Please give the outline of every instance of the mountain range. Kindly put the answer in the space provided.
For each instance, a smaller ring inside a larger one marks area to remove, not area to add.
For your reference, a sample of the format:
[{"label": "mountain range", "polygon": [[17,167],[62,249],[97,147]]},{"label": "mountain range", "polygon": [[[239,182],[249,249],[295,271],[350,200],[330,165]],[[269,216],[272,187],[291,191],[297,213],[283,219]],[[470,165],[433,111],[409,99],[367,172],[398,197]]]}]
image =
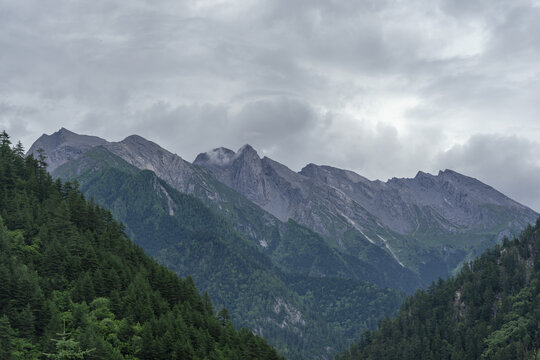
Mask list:
[{"label": "mountain range", "polygon": [[[309,164],[298,173],[267,157],[261,158],[251,146],[245,145],[236,152],[225,148],[220,148],[198,155],[193,164],[139,136],[133,135],[119,142],[112,143],[96,137],[79,135],[62,128],[55,134],[41,136],[30,148],[29,153],[34,153],[39,148],[43,148],[48,156],[49,167],[53,175],[57,167],[81,156],[91,147],[102,145],[111,152],[138,168],[151,170],[177,190],[194,195],[216,210],[234,219],[237,227],[244,235],[264,248],[272,248],[272,239],[253,224],[253,218],[277,225],[291,219],[323,236],[328,244],[341,253],[369,261],[364,253],[384,251],[391,259],[385,258],[386,267],[398,265],[415,273],[420,283],[425,285],[456,270],[463,260],[473,258],[506,235],[518,234],[526,225],[535,221],[537,213],[507,197],[491,187],[477,180],[450,170],[441,171],[437,176],[420,172],[412,179],[391,179],[386,182],[369,180],[351,171]],[[239,211],[253,214],[252,219],[245,219]]]},{"label": "mountain range", "polygon": [[[506,235],[514,235],[537,218],[536,213],[477,180],[449,170],[442,171],[436,176],[419,172],[414,179],[392,179],[386,182],[369,180],[351,171],[309,164],[298,173],[267,157],[260,158],[255,149],[247,144],[237,151],[220,148],[201,154],[191,163],[140,136],[132,135],[119,142],[110,142],[96,137],[79,135],[63,128],[52,135],[42,135],[27,152],[35,155],[40,148],[44,150],[53,176],[80,183],[82,191],[113,212],[116,218],[126,223],[128,234],[151,255],[181,275],[192,275],[201,289],[208,291],[215,303],[231,309],[233,321],[263,335],[285,355],[291,358],[328,358],[367,328],[375,327],[377,320],[397,309],[401,295],[384,287],[409,292],[455,272],[465,260],[472,259]],[[198,218],[203,218],[213,225],[211,233],[203,236],[208,229]],[[224,261],[226,267],[219,268],[216,258]],[[345,340],[340,343],[331,340],[338,337]],[[287,353],[292,346],[301,350]],[[380,311],[365,307],[378,306]]]},{"label": "mountain range", "polygon": [[297,173],[267,157],[260,158],[251,146],[246,145],[236,153],[228,149],[220,148],[199,155],[193,163],[209,170],[220,180],[283,221],[291,219],[325,236],[334,247],[347,254],[359,254],[367,241],[386,250],[397,263],[418,273],[424,284],[445,276],[455,270],[463,260],[474,257],[506,235],[515,234],[537,218],[536,213],[477,180],[450,170],[441,171],[435,176],[420,172],[412,179],[392,179],[386,182],[369,180],[351,171],[310,164]]},{"label": "mountain range", "polygon": [[[291,223],[279,219],[242,194],[216,179],[210,171],[198,165],[189,163],[180,157],[137,135],[132,135],[119,142],[101,143],[104,149],[137,168],[143,170],[150,170],[178,191],[196,196],[207,205],[230,220],[239,232],[258,246],[289,272],[310,274],[320,276],[334,276],[352,279],[367,280],[383,287],[390,287],[409,292],[420,285],[420,279],[415,273],[396,262],[388,252],[364,238],[359,239],[356,244],[357,250],[363,257],[344,253],[327,238],[319,235],[317,231],[305,233],[303,228],[296,233],[310,239],[303,241],[299,239],[291,244],[285,241],[291,227],[297,227],[296,220]],[[55,177],[74,179],[84,182],[82,170],[76,168],[80,162],[72,162],[86,154],[81,149],[89,149],[96,139],[92,137],[84,137],[62,128],[60,131],[50,136],[44,135],[33,144],[27,153],[34,153],[41,147],[52,159],[50,166]],[[310,249],[300,249],[299,245],[310,245]],[[284,247],[290,249],[283,255]],[[289,261],[288,257],[293,257],[296,261]],[[324,255],[317,258],[317,252]],[[87,139],[91,141],[80,145]],[[46,146],[54,143],[52,147]],[[294,252],[291,247],[296,247]]]}]

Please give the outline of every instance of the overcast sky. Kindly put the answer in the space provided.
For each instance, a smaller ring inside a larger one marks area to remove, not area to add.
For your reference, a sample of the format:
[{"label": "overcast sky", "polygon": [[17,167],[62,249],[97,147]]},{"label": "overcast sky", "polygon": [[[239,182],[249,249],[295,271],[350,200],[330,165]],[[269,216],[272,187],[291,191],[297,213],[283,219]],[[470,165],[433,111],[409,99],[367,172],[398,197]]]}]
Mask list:
[{"label": "overcast sky", "polygon": [[418,170],[434,173],[447,167],[479,179],[540,212],[540,0],[267,0],[239,1],[123,0],[0,0],[0,130],[5,128],[15,141],[20,139],[27,149],[40,134],[56,132],[62,126],[78,133],[97,135],[115,142],[135,132],[192,161],[198,153],[223,145],[234,150],[248,142],[260,152],[297,170],[310,162],[350,169],[372,179],[414,176]]}]

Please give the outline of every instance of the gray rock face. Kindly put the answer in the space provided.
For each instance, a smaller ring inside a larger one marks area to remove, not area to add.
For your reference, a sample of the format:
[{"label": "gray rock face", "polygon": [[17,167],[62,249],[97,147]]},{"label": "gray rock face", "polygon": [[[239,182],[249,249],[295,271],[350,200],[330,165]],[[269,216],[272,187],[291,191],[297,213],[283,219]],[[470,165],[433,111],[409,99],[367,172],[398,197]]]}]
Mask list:
[{"label": "gray rock face", "polygon": [[43,134],[31,147],[28,153],[37,156],[37,150],[42,148],[47,156],[48,170],[52,173],[60,166],[65,163],[79,158],[83,154],[90,149],[97,146],[103,146],[114,154],[138,168],[151,170],[178,190],[187,193],[193,193],[201,191],[209,197],[216,196],[208,184],[208,180],[213,178],[206,171],[191,164],[180,157],[162,148],[158,145],[134,134],[119,142],[110,142],[95,136],[80,135],[63,128],[50,135]]},{"label": "gray rock face", "polygon": [[385,183],[380,181],[370,181],[353,172],[330,167],[311,164],[302,169],[301,173],[342,191],[349,197],[362,205],[392,230],[403,235],[407,235],[421,230],[422,223],[432,219],[430,230],[446,231],[456,233],[474,229],[488,229],[500,225],[500,216],[489,216],[490,209],[505,209],[509,215],[519,222],[521,227],[535,220],[537,215],[534,211],[516,202],[489,186],[473,178],[468,177],[451,170],[440,171],[437,176],[420,172],[413,179],[400,179],[394,178]]},{"label": "gray rock face", "polygon": [[38,154],[37,149],[43,149],[47,157],[48,168],[51,172],[64,163],[78,158],[89,149],[96,146],[107,144],[107,141],[98,137],[94,136],[79,135],[61,127],[59,131],[51,135],[44,134],[36,140],[27,153],[27,155],[33,154],[36,158]]},{"label": "gray rock face", "polygon": [[158,145],[137,135],[132,135],[119,142],[108,143],[105,148],[137,168],[142,169],[151,170],[159,177],[181,192],[193,194],[201,191],[209,197],[216,196],[215,192],[211,188],[208,183],[208,175],[205,171],[194,166],[177,155],[170,152],[162,148]]},{"label": "gray rock face", "polygon": [[[273,169],[274,163],[269,159],[265,158],[261,160],[256,151],[249,145],[245,145],[236,153],[231,150],[223,148],[219,148],[207,153],[201,154],[195,159],[194,164],[210,170],[216,177],[220,181],[242,194],[255,203],[281,220],[285,221],[290,217],[288,204],[289,198],[283,195],[282,192],[294,192],[291,186],[280,188],[280,185],[285,186],[290,185],[290,183],[279,184],[272,180],[269,175],[275,170]],[[292,173],[294,177],[299,177],[296,173]],[[293,187],[299,189],[298,185]]]},{"label": "gray rock face", "polygon": [[[236,229],[271,258],[277,266],[288,272],[321,276],[331,276],[370,281],[381,286],[410,291],[420,284],[419,276],[411,271],[402,267],[388,254],[377,246],[370,244],[372,256],[368,259],[361,259],[357,257],[344,256],[331,247],[323,237],[308,230],[293,222],[283,222],[242,195],[216,179],[209,170],[190,163],[162,148],[158,145],[139,136],[133,135],[119,142],[105,144],[87,151],[84,155],[55,169],[52,176],[57,176],[70,180],[76,180],[84,186],[86,180],[92,179],[92,172],[98,172],[110,166],[130,174],[134,169],[149,170],[175,188],[185,193],[193,194],[222,215],[236,227]],[[287,176],[300,177],[283,166],[265,158],[264,167],[253,148],[246,146],[236,154],[225,149],[217,149],[210,162],[209,157],[204,160],[208,163],[222,165],[240,159],[239,163],[245,165],[238,168],[231,175],[231,182],[244,179],[250,180],[240,185],[249,196],[258,196],[263,193],[265,201],[271,207],[278,203],[272,196],[278,193],[279,187],[264,189],[264,171],[275,171]],[[173,206],[169,206],[169,214],[177,213]],[[251,173],[259,175],[254,179],[250,177]],[[219,172],[219,166],[214,169]]]},{"label": "gray rock face", "polygon": [[261,158],[251,146],[245,145],[236,152],[221,147],[199,155],[192,164],[152,142],[135,135],[116,143],[110,143],[97,137],[80,135],[63,129],[49,136],[44,135],[35,142],[28,153],[35,153],[38,148],[43,148],[48,156],[51,173],[63,163],[75,159],[92,147],[101,145],[130,164],[140,169],[149,169],[179,191],[197,196],[207,204],[228,217],[243,234],[264,248],[275,249],[275,237],[268,229],[273,226],[284,228],[281,222],[292,219],[326,237],[329,244],[347,256],[369,260],[370,246],[384,250],[388,257],[400,265],[419,273],[427,282],[440,276],[445,276],[465,259],[473,257],[505,236],[516,234],[528,224],[535,221],[538,214],[475,179],[447,170],[432,175],[420,172],[412,179],[392,179],[386,182],[371,181],[353,172],[326,166],[308,165],[298,173],[267,157]]},{"label": "gray rock face", "polygon": [[[281,164],[267,157],[261,159],[251,146],[245,145],[235,153],[231,150],[220,148],[198,156],[194,163],[213,172],[218,179],[235,190],[239,192],[284,222],[290,218],[326,236],[338,239],[340,247],[345,247],[341,241],[343,235],[351,226],[362,233],[368,223],[371,228],[378,226],[362,206],[354,202],[339,189],[327,185],[315,179],[293,171]],[[223,154],[227,154],[224,161],[215,161],[212,159],[223,159]]]},{"label": "gray rock face", "polygon": [[[402,265],[442,276],[467,257],[471,257],[493,244],[504,235],[516,234],[528,224],[535,221],[538,214],[479,181],[450,170],[442,171],[436,176],[420,172],[412,179],[392,179],[387,182],[371,181],[353,172],[326,166],[308,165],[298,173],[277,162],[265,157],[261,159],[250,145],[246,145],[236,153],[227,149],[216,149],[198,156],[194,163],[213,172],[218,179],[282,220],[292,219],[328,237],[345,253],[354,254],[359,246],[359,238],[363,238],[387,250]],[[443,268],[433,270],[437,262],[445,264]]]}]

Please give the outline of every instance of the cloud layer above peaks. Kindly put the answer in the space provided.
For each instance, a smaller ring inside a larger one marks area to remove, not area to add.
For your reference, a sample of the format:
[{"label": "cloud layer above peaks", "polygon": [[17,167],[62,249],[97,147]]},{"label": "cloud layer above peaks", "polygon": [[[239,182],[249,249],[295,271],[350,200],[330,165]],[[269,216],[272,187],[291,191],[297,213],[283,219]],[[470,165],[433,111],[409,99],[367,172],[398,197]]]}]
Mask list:
[{"label": "cloud layer above peaks", "polygon": [[0,0],[0,126],[28,147],[40,134],[53,132],[63,126],[71,130],[117,140],[136,132],[192,161],[198,153],[220,146],[235,149],[248,142],[260,152],[297,170],[310,161],[351,169],[371,178],[411,176],[419,170],[434,172],[447,167],[477,177],[519,201],[540,210],[540,196],[534,184],[540,174],[538,158],[540,125],[540,1],[536,0],[404,0],[194,1],[120,1]]}]

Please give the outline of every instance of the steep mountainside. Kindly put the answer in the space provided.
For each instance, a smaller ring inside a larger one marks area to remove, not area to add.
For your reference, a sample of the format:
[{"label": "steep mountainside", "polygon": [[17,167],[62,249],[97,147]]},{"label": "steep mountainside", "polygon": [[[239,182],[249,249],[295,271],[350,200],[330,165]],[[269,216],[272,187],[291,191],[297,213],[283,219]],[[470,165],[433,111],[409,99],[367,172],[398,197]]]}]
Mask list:
[{"label": "steep mountainside", "polygon": [[[283,221],[292,218],[322,234],[333,237],[334,232],[345,232],[349,225],[356,222],[368,223],[373,227],[377,227],[375,221],[365,209],[358,204],[353,203],[338,190],[310,178],[294,172],[283,165],[266,157],[261,159],[251,146],[245,145],[236,153],[227,149],[219,148],[207,153],[201,154],[195,159],[194,164],[209,169],[220,181],[241,193],[254,202]],[[364,230],[359,225],[358,230]]]},{"label": "steep mountainside", "polygon": [[[225,217],[247,238],[264,250],[278,266],[289,272],[318,276],[332,276],[369,281],[383,287],[387,286],[410,292],[420,285],[419,277],[410,270],[402,267],[391,255],[379,246],[374,245],[361,236],[355,241],[354,255],[341,253],[337,247],[326,239],[300,226],[294,221],[282,222],[234,190],[220,182],[207,170],[189,163],[155,144],[138,136],[131,136],[120,142],[103,144],[107,150],[139,169],[153,170],[157,176],[179,191],[195,195],[206,204]],[[67,177],[74,178],[82,176],[78,163],[68,162],[65,166],[53,172],[55,177]],[[31,148],[37,150],[47,138],[43,135]],[[49,137],[60,138],[65,129]],[[102,166],[96,163],[96,167]]]},{"label": "steep mountainside", "polygon": [[[218,215],[194,197],[178,192],[149,170],[140,170],[124,161],[104,147],[95,147],[79,158],[58,168],[55,172],[65,179],[79,181],[83,192],[100,204],[110,209],[116,217],[124,222],[134,241],[159,261],[182,276],[191,275],[200,289],[206,290],[217,305],[227,307],[235,324],[245,326],[262,335],[289,358],[328,358],[337,350],[342,349],[365,329],[374,327],[378,319],[397,308],[402,297],[397,293],[353,280],[329,278],[321,280],[313,269],[321,268],[330,269],[332,275],[337,276],[350,269],[338,267],[342,257],[317,244],[324,244],[324,240],[316,234],[291,222],[285,224],[284,237],[273,242],[279,245],[270,252],[240,235],[227,220]],[[379,274],[373,269],[365,269],[367,273]],[[281,268],[297,274],[293,275],[284,273]],[[357,318],[359,322],[350,322],[351,317]],[[305,239],[299,245],[297,239]],[[324,292],[320,286],[324,280]]]},{"label": "steep mountainside", "polygon": [[420,273],[426,282],[445,276],[465,259],[473,257],[505,235],[517,233],[536,218],[537,214],[479,181],[448,170],[435,176],[419,172],[415,179],[392,179],[387,182],[371,181],[353,172],[325,166],[307,165],[299,174],[266,157],[260,158],[253,148],[247,144],[236,153],[228,149],[220,148],[199,155],[194,163],[213,172],[218,179],[282,220],[292,219],[326,236],[335,242],[341,251],[348,254],[357,254],[359,241],[367,240],[384,248],[400,263]]},{"label": "steep mountainside", "polygon": [[[516,234],[537,217],[535,212],[511,200],[490,187],[476,180],[448,170],[435,176],[419,172],[415,179],[392,179],[386,182],[368,180],[353,172],[324,166],[308,165],[299,174],[266,157],[261,159],[251,146],[246,145],[237,152],[221,148],[199,155],[193,164],[138,136],[131,136],[120,142],[103,144],[107,149],[139,169],[149,169],[176,189],[196,196],[219,213],[227,217],[243,235],[265,250],[272,259],[286,270],[324,276],[334,276],[373,281],[379,285],[408,290],[455,272],[464,260],[473,258],[506,235]],[[289,261],[282,261],[289,255],[296,256],[293,251],[302,250],[309,252],[309,248],[298,249],[298,244],[314,243],[319,254],[330,254],[328,262],[314,261],[313,254],[305,254],[311,261],[300,266],[288,267]],[[62,143],[43,136],[31,147],[35,151],[40,144],[56,143],[58,149],[66,148]],[[77,135],[63,130],[50,136],[55,139],[66,137],[73,144]],[[299,228],[291,229],[300,224],[324,236],[324,240],[314,237]],[[297,237],[294,242],[284,245],[292,232]],[[87,145],[79,152],[88,151],[87,136],[78,141]]]},{"label": "steep mountainside", "polygon": [[25,159],[20,148],[11,149],[8,135],[2,132],[0,139],[0,248],[0,357],[4,360],[69,359],[119,360],[126,359],[281,359],[279,355],[261,338],[244,329],[237,331],[229,320],[226,309],[216,316],[208,295],[200,296],[191,278],[183,280],[151,259],[125,236],[123,226],[114,220],[110,212],[86,200],[73,184],[52,180],[43,163],[31,157]]},{"label": "steep mountainside", "polygon": [[406,301],[395,319],[383,321],[379,330],[365,333],[359,343],[336,359],[342,360],[365,359],[486,359],[500,360],[525,359],[535,360],[540,357],[540,218],[534,227],[527,227],[519,238],[511,241],[505,238],[502,246],[498,245],[487,251],[478,259],[465,265],[459,275],[420,291]]}]

